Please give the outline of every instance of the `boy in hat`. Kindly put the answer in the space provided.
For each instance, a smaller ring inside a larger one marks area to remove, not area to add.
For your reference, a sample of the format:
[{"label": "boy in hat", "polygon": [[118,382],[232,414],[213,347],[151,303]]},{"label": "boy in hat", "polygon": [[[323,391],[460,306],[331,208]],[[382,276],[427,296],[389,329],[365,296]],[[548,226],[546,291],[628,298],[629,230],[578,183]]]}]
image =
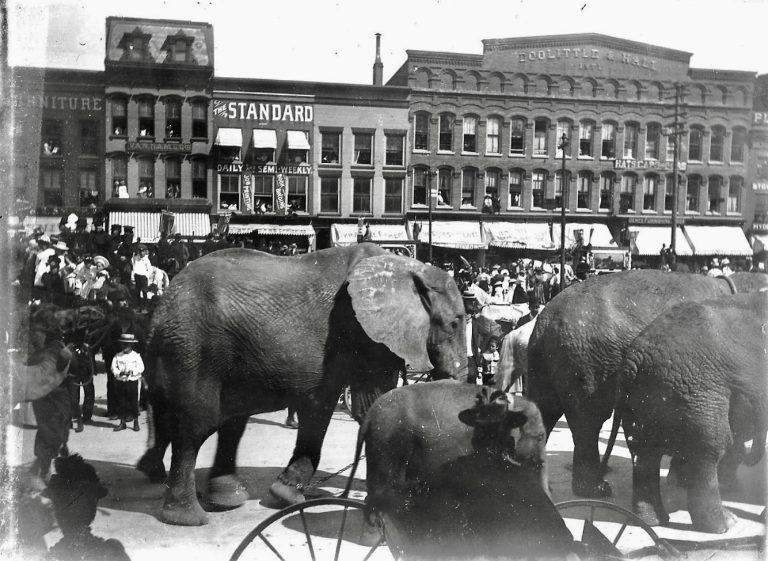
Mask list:
[{"label": "boy in hat", "polygon": [[133,348],[139,342],[132,333],[124,333],[119,339],[122,349],[113,359],[111,365],[111,370],[115,378],[115,388],[117,396],[117,411],[120,418],[120,423],[113,431],[121,431],[127,429],[126,424],[129,414],[133,419],[133,431],[140,431],[138,418],[139,412],[139,385],[144,369],[144,364],[139,354]]}]

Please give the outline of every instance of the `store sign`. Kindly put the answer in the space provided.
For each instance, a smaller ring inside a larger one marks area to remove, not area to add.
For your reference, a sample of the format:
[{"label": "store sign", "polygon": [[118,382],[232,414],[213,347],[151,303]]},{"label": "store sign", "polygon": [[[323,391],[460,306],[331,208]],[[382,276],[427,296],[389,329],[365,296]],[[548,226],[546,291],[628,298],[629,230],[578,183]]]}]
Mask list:
[{"label": "store sign", "polygon": [[[614,169],[645,169],[661,171],[673,171],[673,166],[672,162],[664,162],[656,160],[646,160],[624,159],[614,159]],[[678,171],[686,172],[687,162],[678,162]]]},{"label": "store sign", "polygon": [[243,175],[242,193],[244,204],[245,209],[248,213],[253,211],[253,197],[251,181],[251,174]]},{"label": "store sign", "polygon": [[39,108],[44,109],[78,111],[103,111],[103,102],[102,98],[91,96],[71,96],[49,95],[22,95],[16,97],[14,103],[15,107]]},{"label": "store sign", "polygon": [[658,71],[657,60],[649,57],[632,53],[600,49],[575,47],[571,48],[549,48],[516,52],[518,63],[561,61],[565,60],[578,63],[580,69],[603,70],[603,66],[607,64],[618,64],[636,68],[642,68],[654,72]]},{"label": "store sign", "polygon": [[153,153],[157,154],[170,153],[190,153],[192,149],[192,144],[183,142],[165,142],[161,143],[133,141],[128,141],[126,144],[126,152],[143,153]]},{"label": "store sign", "polygon": [[227,101],[214,101],[213,110],[214,116],[230,119],[251,120],[263,123],[283,121],[294,122],[312,122],[314,117],[314,106],[282,103],[270,103]]},{"label": "store sign", "polygon": [[768,230],[768,223],[762,223],[756,222],[752,224],[752,230],[758,230],[763,231]]},{"label": "store sign", "polygon": [[768,126],[768,112],[753,112],[753,124],[760,126]]},{"label": "store sign", "polygon": [[277,215],[285,215],[287,208],[287,187],[285,177],[283,174],[276,174],[275,195],[275,210]]},{"label": "store sign", "polygon": [[268,175],[280,174],[289,175],[305,175],[307,176],[311,174],[311,166],[307,165],[291,166],[271,164],[264,165],[256,165],[253,171],[257,174]]},{"label": "store sign", "polygon": [[768,191],[768,182],[753,182],[752,187],[753,191]]},{"label": "store sign", "polygon": [[218,163],[217,166],[217,173],[242,173],[244,167],[242,163]]}]

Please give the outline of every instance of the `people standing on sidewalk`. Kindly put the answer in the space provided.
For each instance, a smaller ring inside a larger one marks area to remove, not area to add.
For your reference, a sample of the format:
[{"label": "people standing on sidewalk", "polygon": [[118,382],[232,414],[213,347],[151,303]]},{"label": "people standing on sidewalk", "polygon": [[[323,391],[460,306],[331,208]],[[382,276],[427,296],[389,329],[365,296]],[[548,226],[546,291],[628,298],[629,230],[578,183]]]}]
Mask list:
[{"label": "people standing on sidewalk", "polygon": [[131,417],[133,421],[133,431],[139,431],[139,398],[140,384],[144,370],[144,364],[139,353],[133,350],[138,341],[133,334],[125,333],[119,339],[122,349],[113,359],[111,365],[111,370],[115,378],[115,386],[117,401],[118,415],[120,419],[120,423],[113,431],[121,431],[127,428],[126,424]]}]

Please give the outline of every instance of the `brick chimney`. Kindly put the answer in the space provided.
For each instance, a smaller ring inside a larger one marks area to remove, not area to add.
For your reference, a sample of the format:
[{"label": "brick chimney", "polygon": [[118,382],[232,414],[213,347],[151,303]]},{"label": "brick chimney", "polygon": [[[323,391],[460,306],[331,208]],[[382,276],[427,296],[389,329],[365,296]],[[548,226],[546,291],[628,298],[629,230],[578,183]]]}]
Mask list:
[{"label": "brick chimney", "polygon": [[381,60],[380,51],[380,42],[381,34],[376,32],[376,56],[375,61],[373,65],[373,86],[383,86],[383,64]]}]

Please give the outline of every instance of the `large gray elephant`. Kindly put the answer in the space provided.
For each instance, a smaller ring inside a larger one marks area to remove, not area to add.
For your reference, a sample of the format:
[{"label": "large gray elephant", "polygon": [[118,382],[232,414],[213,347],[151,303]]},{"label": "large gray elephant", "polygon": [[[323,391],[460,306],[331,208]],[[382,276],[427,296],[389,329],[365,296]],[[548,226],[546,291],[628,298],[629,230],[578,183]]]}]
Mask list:
[{"label": "large gray elephant", "polygon": [[[497,372],[494,381],[495,386],[505,392],[510,390],[515,382],[527,379],[528,357],[528,344],[536,322],[536,317],[530,321],[515,329],[505,336],[502,341]],[[524,387],[524,383],[520,383],[520,387]]]},{"label": "large gray elephant", "polygon": [[595,277],[570,287],[551,301],[539,316],[529,342],[528,388],[526,395],[538,404],[549,434],[561,415],[566,415],[574,441],[572,490],[575,494],[583,496],[610,496],[610,486],[603,479],[598,449],[598,436],[603,423],[611,416],[616,399],[618,372],[625,351],[633,340],[648,324],[665,310],[680,302],[702,300],[739,292],[754,292],[768,285],[768,275],[753,273],[737,273],[727,277],[714,278],[696,274],[672,273],[654,270],[636,270]]},{"label": "large gray elephant", "polygon": [[293,257],[277,257],[256,250],[231,249],[214,252],[194,261],[174,278],[154,313],[150,328],[148,351],[150,396],[156,427],[156,444],[147,451],[137,467],[156,478],[164,473],[162,459],[169,442],[172,446],[172,461],[162,513],[165,522],[193,526],[208,522],[196,496],[194,470],[198,449],[209,436],[218,430],[218,444],[205,501],[217,509],[240,506],[248,498],[236,477],[235,454],[250,414],[284,409],[289,403],[296,404],[299,422],[296,445],[290,462],[269,489],[272,495],[289,504],[304,501],[302,490],[310,481],[319,461],[321,448],[330,419],[343,387],[352,386],[353,416],[360,422],[372,403],[383,393],[395,387],[397,373],[407,364],[416,369],[431,370],[435,379],[465,376],[465,329],[463,301],[452,278],[438,268],[389,253],[372,244],[362,244],[347,248],[335,248]]},{"label": "large gray elephant", "polygon": [[[765,366],[768,353],[768,293],[729,296],[703,302],[686,302],[673,307],[655,319],[630,345],[621,369],[622,387],[627,399],[623,414],[625,433],[629,448],[634,457],[633,488],[633,509],[649,524],[665,524],[669,519],[660,496],[659,473],[662,455],[672,455],[682,467],[682,479],[687,489],[689,510],[694,528],[701,532],[722,533],[735,524],[735,516],[722,506],[718,484],[734,480],[739,463],[755,464],[764,456],[768,421],[768,371]],[[754,440],[749,455],[744,454],[744,442]]]},{"label": "large gray elephant", "polygon": [[25,401],[33,401],[47,395],[61,384],[67,376],[69,369],[74,357],[72,348],[66,346],[58,340],[52,339],[35,355],[34,360],[28,363],[16,358],[10,358],[10,373],[11,403],[17,403]]}]

